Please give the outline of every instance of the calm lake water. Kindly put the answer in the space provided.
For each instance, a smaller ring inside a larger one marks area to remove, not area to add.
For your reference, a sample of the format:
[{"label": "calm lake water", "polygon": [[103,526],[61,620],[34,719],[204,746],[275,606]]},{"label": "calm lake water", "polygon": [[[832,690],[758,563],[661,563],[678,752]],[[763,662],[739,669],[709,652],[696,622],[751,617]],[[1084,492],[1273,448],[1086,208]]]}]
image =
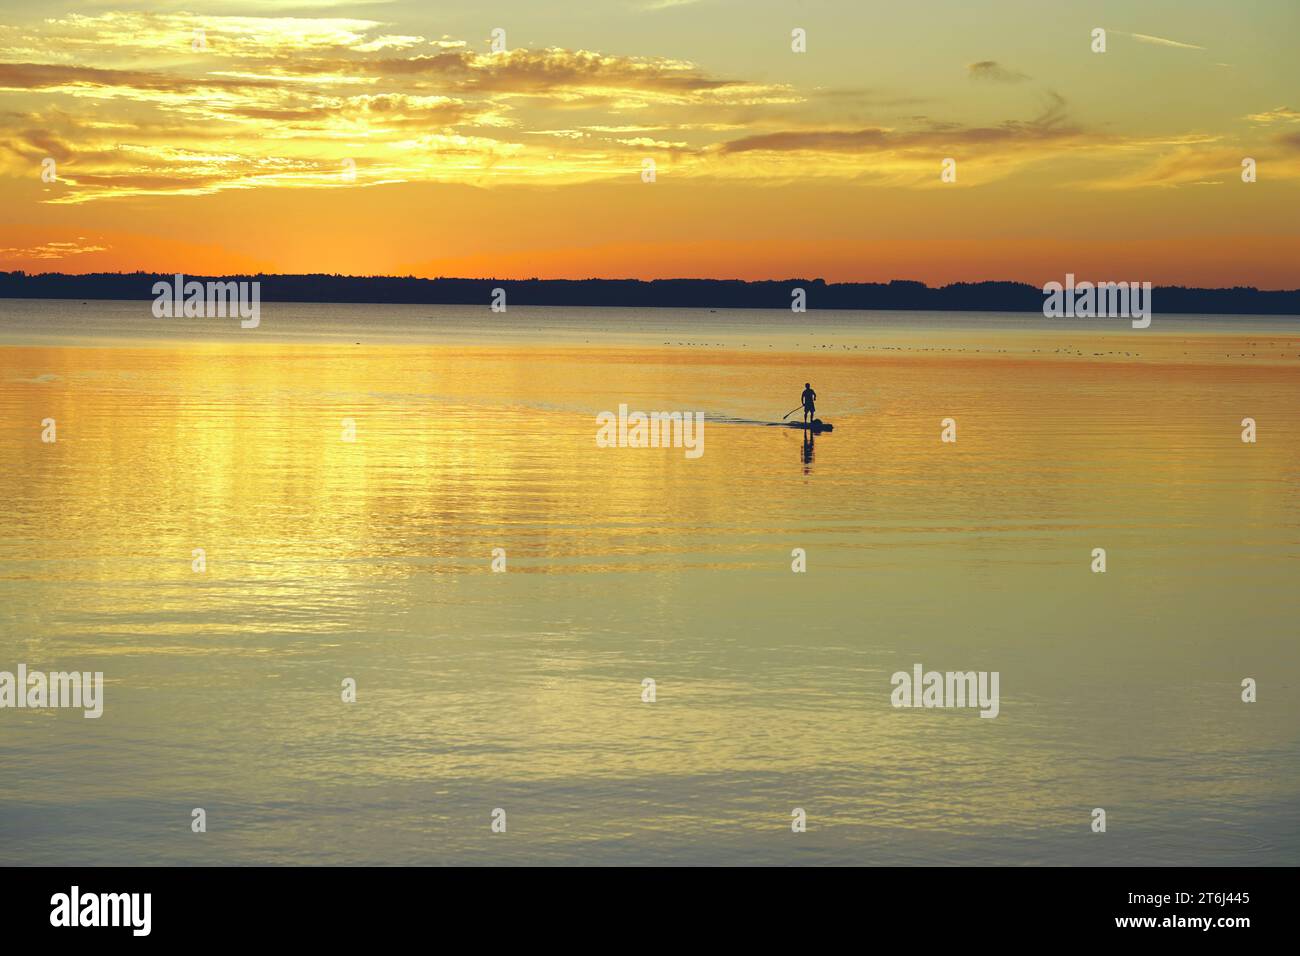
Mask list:
[{"label": "calm lake water", "polygon": [[[1300,704],[1296,622],[1300,604],[1300,321],[1155,315],[1152,326],[1019,316],[582,309],[263,305],[261,328],[241,331],[236,320],[152,319],[148,302],[0,302],[0,669],[103,671],[106,703],[98,721],[69,710],[0,710],[0,864],[441,864],[716,863],[1297,865],[1300,861]],[[974,709],[894,709],[890,676],[919,662],[928,670],[999,672],[1000,716],[982,720]],[[704,455],[691,461],[681,449],[597,448],[595,415],[619,408],[705,413]],[[807,380],[834,429],[807,447],[800,432],[769,426],[795,405]],[[942,419],[956,419],[958,442],[940,442]],[[194,807],[207,810],[207,833],[190,832]],[[807,811],[807,833],[790,832],[794,807]],[[1106,548],[1107,573],[1091,572],[1093,548]],[[1241,702],[1246,677],[1258,680],[1258,702]],[[1242,443],[1244,417],[1257,421],[1258,442]],[[341,701],[343,679],[357,680],[357,703]],[[1107,833],[1090,831],[1096,807],[1107,810]],[[507,832],[491,832],[493,809],[506,810]],[[53,418],[58,441],[41,442],[42,420]],[[806,552],[807,572],[791,572],[794,548]],[[642,702],[643,679],[656,681],[656,701]]]}]

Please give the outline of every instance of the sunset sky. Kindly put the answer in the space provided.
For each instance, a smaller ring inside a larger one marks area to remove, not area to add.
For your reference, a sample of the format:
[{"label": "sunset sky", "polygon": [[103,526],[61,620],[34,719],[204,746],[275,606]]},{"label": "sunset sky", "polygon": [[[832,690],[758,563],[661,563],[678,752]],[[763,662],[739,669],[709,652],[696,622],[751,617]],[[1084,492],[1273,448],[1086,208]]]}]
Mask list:
[{"label": "sunset sky", "polygon": [[[1095,279],[1300,288],[1300,5],[1296,0],[1101,0],[919,0],[909,3],[707,0],[606,0],[602,3],[248,0],[121,5],[0,0],[0,271],[320,272],[515,277],[823,277],[831,281],[1019,279],[1040,284],[1070,271]],[[1244,157],[1258,161],[1258,182],[1242,183]],[[1091,52],[1093,28],[1107,29],[1107,52]],[[792,29],[807,30],[807,53],[791,51]],[[941,162],[956,160],[957,182],[941,182]],[[505,30],[505,52],[492,52],[493,29]],[[656,182],[641,181],[645,159],[655,160]],[[41,179],[52,158],[58,181]]]}]

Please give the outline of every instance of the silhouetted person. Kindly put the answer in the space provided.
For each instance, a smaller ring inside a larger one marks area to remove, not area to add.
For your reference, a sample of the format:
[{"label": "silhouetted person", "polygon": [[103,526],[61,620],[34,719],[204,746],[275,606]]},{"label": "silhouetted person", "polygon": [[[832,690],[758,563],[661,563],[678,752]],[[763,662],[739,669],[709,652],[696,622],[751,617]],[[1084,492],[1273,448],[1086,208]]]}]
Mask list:
[{"label": "silhouetted person", "polygon": [[815,404],[816,394],[809,383],[805,383],[805,388],[801,396],[801,401],[803,408],[805,425],[815,416]]}]

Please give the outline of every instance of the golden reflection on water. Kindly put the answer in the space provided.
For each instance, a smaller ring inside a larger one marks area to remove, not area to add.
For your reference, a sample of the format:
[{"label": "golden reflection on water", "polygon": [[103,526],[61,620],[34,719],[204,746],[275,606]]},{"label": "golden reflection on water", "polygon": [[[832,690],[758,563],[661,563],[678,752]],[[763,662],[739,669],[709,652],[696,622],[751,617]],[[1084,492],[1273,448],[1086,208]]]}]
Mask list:
[{"label": "golden reflection on water", "polygon": [[[110,690],[104,719],[5,711],[0,816],[17,855],[43,840],[67,861],[408,862],[651,860],[898,862],[1297,862],[1294,681],[1300,388],[1294,339],[1275,340],[1278,356],[1246,358],[1259,336],[1142,336],[1142,356],[1117,354],[1110,339],[1075,336],[1068,356],[1052,335],[1001,336],[978,354],[939,330],[901,347],[790,352],[693,347],[226,345],[0,348],[4,519],[0,523],[0,664],[104,669]],[[917,661],[936,669],[1001,671],[1002,717],[889,708],[889,675]],[[597,448],[594,415],[623,403],[634,409],[706,412],[705,451]],[[221,807],[228,826],[199,852],[158,818],[206,800]],[[816,437],[765,425],[793,406],[808,379],[834,432]],[[1114,804],[1130,835],[1105,846],[1088,839],[1088,811]],[[42,800],[27,785],[35,777],[71,787],[17,834]],[[511,843],[488,843],[487,813],[510,803]],[[806,806],[813,826],[796,847],[784,842],[792,806]],[[1259,705],[1238,702],[1243,675],[1266,681]],[[1089,573],[1092,548],[1108,549],[1108,574]],[[344,676],[358,679],[358,704],[339,703]],[[1259,443],[1240,442],[1244,416],[1258,421]],[[957,420],[958,443],[940,443],[940,421]],[[792,548],[808,552],[808,573],[791,574]],[[506,549],[508,573],[491,573],[493,548]],[[640,702],[644,677],[658,681],[658,701]],[[57,443],[39,441],[44,418],[57,420]],[[1226,818],[1206,835],[1207,806]]]}]

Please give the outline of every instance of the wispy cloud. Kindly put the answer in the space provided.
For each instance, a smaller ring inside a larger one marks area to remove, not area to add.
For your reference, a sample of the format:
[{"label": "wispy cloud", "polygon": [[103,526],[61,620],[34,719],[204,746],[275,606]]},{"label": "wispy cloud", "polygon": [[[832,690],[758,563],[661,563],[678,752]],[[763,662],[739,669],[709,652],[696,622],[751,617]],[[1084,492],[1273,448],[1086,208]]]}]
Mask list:
[{"label": "wispy cloud", "polygon": [[1300,122],[1300,111],[1283,106],[1273,110],[1247,115],[1246,119],[1252,122],[1263,124]]},{"label": "wispy cloud", "polygon": [[702,0],[650,0],[642,6],[646,11],[656,11],[698,4]]},{"label": "wispy cloud", "polygon": [[987,60],[974,63],[967,65],[968,77],[973,80],[989,81],[1003,83],[1019,83],[1031,78],[1026,74],[1006,68],[995,61]]},{"label": "wispy cloud", "polygon": [[1060,155],[1063,145],[1088,148],[1110,141],[1069,121],[1066,100],[1052,91],[1038,115],[1028,120],[1007,120],[993,125],[971,126],[919,116],[899,127],[874,126],[851,129],[790,129],[741,137],[721,144],[715,151],[720,161],[750,160],[750,175],[787,176],[842,176],[906,187],[927,187],[939,182],[937,171],[940,157],[953,156],[966,163],[965,183],[987,182],[1010,175],[1034,163]]},{"label": "wispy cloud", "polygon": [[1205,50],[1205,47],[1197,45],[1160,37],[1138,33],[1128,33],[1127,35],[1141,42],[1151,44],[1191,50]]},{"label": "wispy cloud", "polygon": [[1055,105],[1031,121],[1008,121],[992,126],[975,127],[933,122],[903,129],[873,127],[854,130],[817,130],[776,132],[740,138],[723,144],[720,151],[726,154],[759,151],[785,152],[798,151],[862,153],[916,147],[935,148],[1036,142],[1080,138],[1084,130],[1063,122],[1064,116]]},{"label": "wispy cloud", "polygon": [[54,241],[23,248],[0,248],[0,259],[10,260],[17,259],[56,260],[82,254],[106,251],[111,247],[91,243],[84,237],[69,241]]}]

